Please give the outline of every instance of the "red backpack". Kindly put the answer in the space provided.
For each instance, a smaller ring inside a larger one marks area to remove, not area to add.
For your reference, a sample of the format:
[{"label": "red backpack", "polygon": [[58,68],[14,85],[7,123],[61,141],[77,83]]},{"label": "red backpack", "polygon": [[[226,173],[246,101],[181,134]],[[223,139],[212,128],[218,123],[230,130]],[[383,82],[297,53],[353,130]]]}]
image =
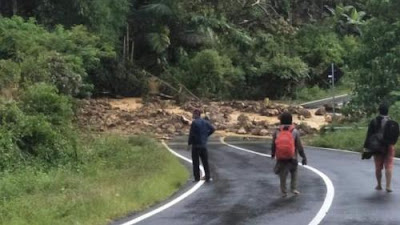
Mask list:
[{"label": "red backpack", "polygon": [[295,154],[295,141],[293,137],[292,132],[294,130],[294,126],[290,126],[289,128],[285,130],[283,125],[281,126],[278,134],[275,140],[276,158],[278,160],[285,160],[294,158]]}]

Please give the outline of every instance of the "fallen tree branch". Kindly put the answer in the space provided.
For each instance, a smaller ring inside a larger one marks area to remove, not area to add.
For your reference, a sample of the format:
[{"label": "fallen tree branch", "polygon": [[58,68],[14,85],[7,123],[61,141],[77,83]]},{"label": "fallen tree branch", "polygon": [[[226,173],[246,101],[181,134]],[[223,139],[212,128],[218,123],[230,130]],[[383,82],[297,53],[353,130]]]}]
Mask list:
[{"label": "fallen tree branch", "polygon": [[144,73],[157,80],[179,94],[183,93],[182,92],[182,88],[184,90],[190,95],[194,98],[199,101],[201,101],[201,99],[194,94],[187,88],[174,77],[172,76],[175,81],[176,82],[177,82],[179,86],[179,90],[173,86],[169,83],[154,75],[149,73],[150,72],[144,71]]},{"label": "fallen tree branch", "polygon": [[260,0],[257,0],[256,2],[251,5],[254,6],[260,4]]}]

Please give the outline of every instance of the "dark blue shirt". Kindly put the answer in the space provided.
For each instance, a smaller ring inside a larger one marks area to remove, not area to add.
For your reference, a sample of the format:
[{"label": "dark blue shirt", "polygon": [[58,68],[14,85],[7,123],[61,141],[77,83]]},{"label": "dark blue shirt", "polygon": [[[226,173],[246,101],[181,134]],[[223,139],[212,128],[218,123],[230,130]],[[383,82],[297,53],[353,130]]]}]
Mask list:
[{"label": "dark blue shirt", "polygon": [[205,147],[209,136],[214,133],[215,129],[208,121],[201,118],[198,118],[193,121],[191,125],[189,137],[188,144],[197,147]]}]

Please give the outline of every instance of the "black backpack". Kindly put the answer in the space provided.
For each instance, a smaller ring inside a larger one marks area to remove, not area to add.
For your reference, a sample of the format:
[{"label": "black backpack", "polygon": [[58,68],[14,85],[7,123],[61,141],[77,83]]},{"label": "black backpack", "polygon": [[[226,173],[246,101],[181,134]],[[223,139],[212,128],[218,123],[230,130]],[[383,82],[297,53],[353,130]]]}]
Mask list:
[{"label": "black backpack", "polygon": [[397,143],[400,131],[399,126],[399,125],[396,121],[392,120],[388,120],[385,125],[384,127],[383,134],[383,140],[385,144],[389,145],[393,145]]},{"label": "black backpack", "polygon": [[369,153],[373,154],[380,153],[384,153],[386,144],[385,144],[383,132],[384,132],[384,127],[383,129],[382,124],[378,123],[377,119],[374,120],[374,125],[377,130],[377,132],[376,132],[369,137],[367,141],[367,148],[369,152]]}]

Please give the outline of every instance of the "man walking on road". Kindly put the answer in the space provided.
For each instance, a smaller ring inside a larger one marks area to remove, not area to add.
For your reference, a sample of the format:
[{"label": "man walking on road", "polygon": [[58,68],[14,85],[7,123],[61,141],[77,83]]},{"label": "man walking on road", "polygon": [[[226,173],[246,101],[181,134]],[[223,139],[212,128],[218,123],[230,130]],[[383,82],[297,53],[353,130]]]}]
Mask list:
[{"label": "man walking on road", "polygon": [[300,193],[297,189],[297,178],[298,156],[299,153],[302,158],[302,164],[305,165],[307,164],[307,160],[304,151],[300,138],[300,134],[296,128],[292,124],[292,116],[289,112],[285,112],[280,115],[280,120],[281,124],[278,130],[273,134],[273,138],[271,152],[272,159],[276,158],[277,160],[274,170],[275,173],[279,175],[280,179],[280,185],[282,197],[287,197],[286,181],[289,173],[291,174],[291,192],[296,195]]},{"label": "man walking on road", "polygon": [[201,158],[205,173],[205,177],[204,178],[207,182],[211,181],[210,172],[208,162],[207,142],[210,135],[214,133],[215,129],[208,121],[201,118],[201,111],[197,109],[193,111],[193,121],[191,125],[189,136],[188,143],[189,148],[192,147],[192,151],[193,171],[195,181],[200,181],[199,158]]},{"label": "man walking on road", "polygon": [[[379,107],[379,111],[380,115],[378,116],[369,123],[367,134],[364,145],[364,149],[368,149],[368,151],[364,151],[363,158],[370,158],[365,153],[373,154],[374,158],[375,166],[375,172],[377,183],[376,190],[382,190],[382,186],[381,182],[382,178],[382,171],[385,167],[386,187],[386,192],[392,192],[391,183],[395,152],[394,145],[385,143],[383,139],[383,135],[384,131],[386,125],[390,119],[388,115],[389,109],[387,105],[381,104]],[[378,144],[374,144],[375,142],[379,142]],[[379,147],[381,149],[375,149]]]}]

